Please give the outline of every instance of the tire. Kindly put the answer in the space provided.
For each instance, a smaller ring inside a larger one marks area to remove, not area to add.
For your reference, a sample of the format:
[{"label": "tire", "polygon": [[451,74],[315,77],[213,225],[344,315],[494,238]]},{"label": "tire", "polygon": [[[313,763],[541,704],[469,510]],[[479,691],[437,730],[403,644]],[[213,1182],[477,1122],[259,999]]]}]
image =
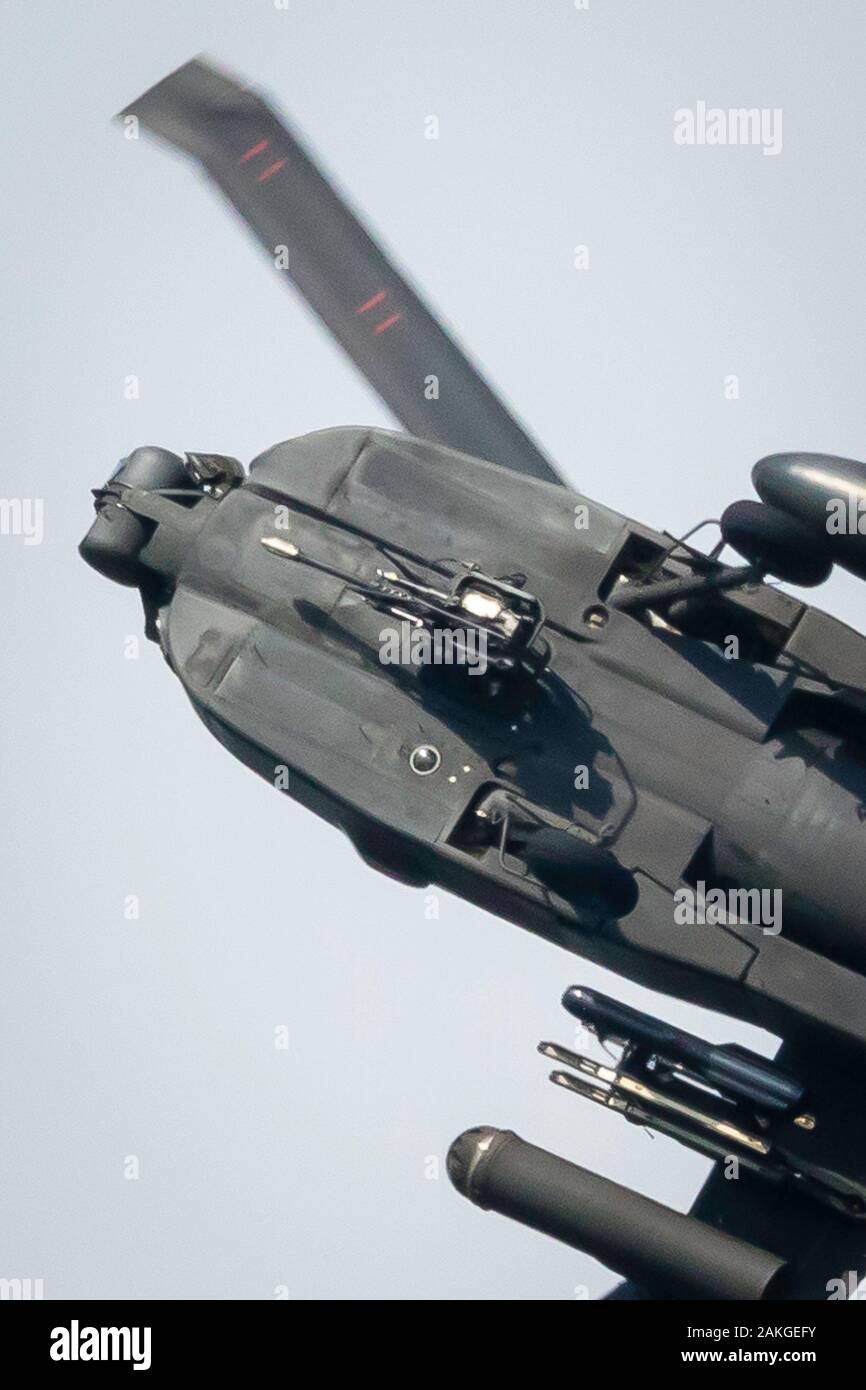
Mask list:
[{"label": "tire", "polygon": [[610,851],[552,827],[545,827],[534,834],[527,843],[526,860],[531,873],[546,887],[578,909],[598,915],[608,920],[616,920],[629,914],[637,903],[638,889],[634,875],[620,863]]}]

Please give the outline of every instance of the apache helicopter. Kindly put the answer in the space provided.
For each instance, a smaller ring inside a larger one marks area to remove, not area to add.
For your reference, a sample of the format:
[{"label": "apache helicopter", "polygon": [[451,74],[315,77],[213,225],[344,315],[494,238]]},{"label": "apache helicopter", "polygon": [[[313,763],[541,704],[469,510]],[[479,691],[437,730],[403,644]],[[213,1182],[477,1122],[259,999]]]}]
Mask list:
[{"label": "apache helicopter", "polygon": [[[567,992],[565,1004],[591,1033],[624,1049],[614,1065],[544,1042],[558,1086],[677,1139],[716,1162],[691,1215],[684,1216],[495,1129],[470,1130],[452,1145],[448,1170],[461,1193],[591,1252],[635,1283],[613,1297],[827,1297],[830,1280],[855,1280],[866,1252],[866,1120],[862,1106],[866,1028],[866,638],[766,581],[819,585],[837,563],[866,579],[866,537],[855,527],[828,530],[828,512],[843,498],[856,517],[866,509],[866,464],[822,455],[786,454],[762,459],[752,472],[759,499],[734,502],[723,515],[714,549],[649,528],[573,492],[357,220],[288,127],[257,94],[198,59],[158,83],[123,113],[198,161],[408,431],[334,427],[273,446],[248,466],[224,455],[137,448],[95,494],[96,517],[80,551],[96,570],[141,592],[146,624],[205,724],[234,755],[269,780],[288,769],[288,794],[345,832],[369,865],[412,886],[434,883],[629,979],[768,1028],[785,1039],[775,1062],[735,1046],[709,1044],[583,988]],[[382,633],[397,624],[413,635],[452,635],[452,661],[382,660]],[[683,893],[729,905],[684,924],[675,907]],[[785,921],[769,927],[748,910],[767,893],[781,894]],[[726,544],[744,563],[722,562]],[[459,659],[483,650],[483,666]]]}]

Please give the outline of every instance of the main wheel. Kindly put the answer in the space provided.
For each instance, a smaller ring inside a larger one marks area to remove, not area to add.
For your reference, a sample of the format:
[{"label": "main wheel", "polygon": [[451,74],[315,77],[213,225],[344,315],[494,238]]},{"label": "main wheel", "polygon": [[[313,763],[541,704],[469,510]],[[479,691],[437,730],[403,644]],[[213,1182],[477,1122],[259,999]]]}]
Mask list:
[{"label": "main wheel", "polygon": [[580,910],[610,920],[616,920],[630,913],[638,901],[638,887],[634,875],[620,863],[611,852],[596,844],[589,843],[557,828],[546,827],[534,833],[527,843],[526,860],[530,871],[545,886]]}]

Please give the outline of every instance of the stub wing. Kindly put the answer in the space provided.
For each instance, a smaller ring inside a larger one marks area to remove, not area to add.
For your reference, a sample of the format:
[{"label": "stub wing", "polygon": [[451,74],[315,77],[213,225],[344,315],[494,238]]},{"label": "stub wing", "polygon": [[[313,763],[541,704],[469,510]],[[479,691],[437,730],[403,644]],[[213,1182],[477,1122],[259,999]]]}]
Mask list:
[{"label": "stub wing", "polygon": [[[767,1245],[790,1262],[788,1298],[843,1300],[853,1298],[858,1285],[866,1278],[866,1223],[831,1211],[788,1186],[769,1186],[745,1171],[738,1174],[729,1161],[715,1164],[692,1209],[694,1215],[717,1230]],[[843,1156],[847,1170],[861,1178],[866,1174],[866,1118],[863,1113],[861,1069],[850,1053],[822,1044],[783,1043],[775,1062],[803,1078],[817,1117],[816,1129],[804,1139],[803,1149],[812,1164],[833,1168]]]}]

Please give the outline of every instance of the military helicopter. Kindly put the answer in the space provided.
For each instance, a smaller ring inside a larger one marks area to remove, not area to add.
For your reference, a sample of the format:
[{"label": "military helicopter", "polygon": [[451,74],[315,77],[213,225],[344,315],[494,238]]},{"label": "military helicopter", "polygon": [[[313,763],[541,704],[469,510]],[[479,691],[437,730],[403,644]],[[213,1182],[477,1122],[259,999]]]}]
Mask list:
[{"label": "military helicopter", "polygon": [[[777,1061],[705,1042],[578,987],[565,1002],[591,1033],[624,1049],[613,1067],[544,1042],[558,1086],[680,1140],[716,1162],[691,1216],[679,1215],[498,1130],[472,1130],[453,1145],[449,1170],[462,1193],[596,1254],[633,1282],[618,1297],[827,1297],[828,1281],[865,1269],[866,1125],[862,1105],[866,1027],[866,638],[775,585],[820,585],[836,563],[866,578],[866,538],[855,525],[828,529],[827,516],[841,498],[856,518],[866,509],[866,464],[810,453],[769,456],[752,471],[758,498],[733,502],[720,519],[713,548],[642,525],[572,491],[357,219],[294,135],[259,95],[199,58],[159,82],[122,114],[197,160],[387,404],[406,432],[334,427],[275,445],[249,464],[211,453],[136,448],[94,494],[96,515],[80,553],[102,575],[140,590],[146,626],[205,724],[232,754],[348,835],[367,864],[413,887],[435,883],[573,952],[653,988],[764,1026],[785,1039]],[[766,921],[760,907],[777,894],[785,913]],[[385,659],[384,639],[398,632],[398,657]],[[684,921],[677,907],[691,900],[698,910]],[[722,561],[727,545],[743,563]]]}]

